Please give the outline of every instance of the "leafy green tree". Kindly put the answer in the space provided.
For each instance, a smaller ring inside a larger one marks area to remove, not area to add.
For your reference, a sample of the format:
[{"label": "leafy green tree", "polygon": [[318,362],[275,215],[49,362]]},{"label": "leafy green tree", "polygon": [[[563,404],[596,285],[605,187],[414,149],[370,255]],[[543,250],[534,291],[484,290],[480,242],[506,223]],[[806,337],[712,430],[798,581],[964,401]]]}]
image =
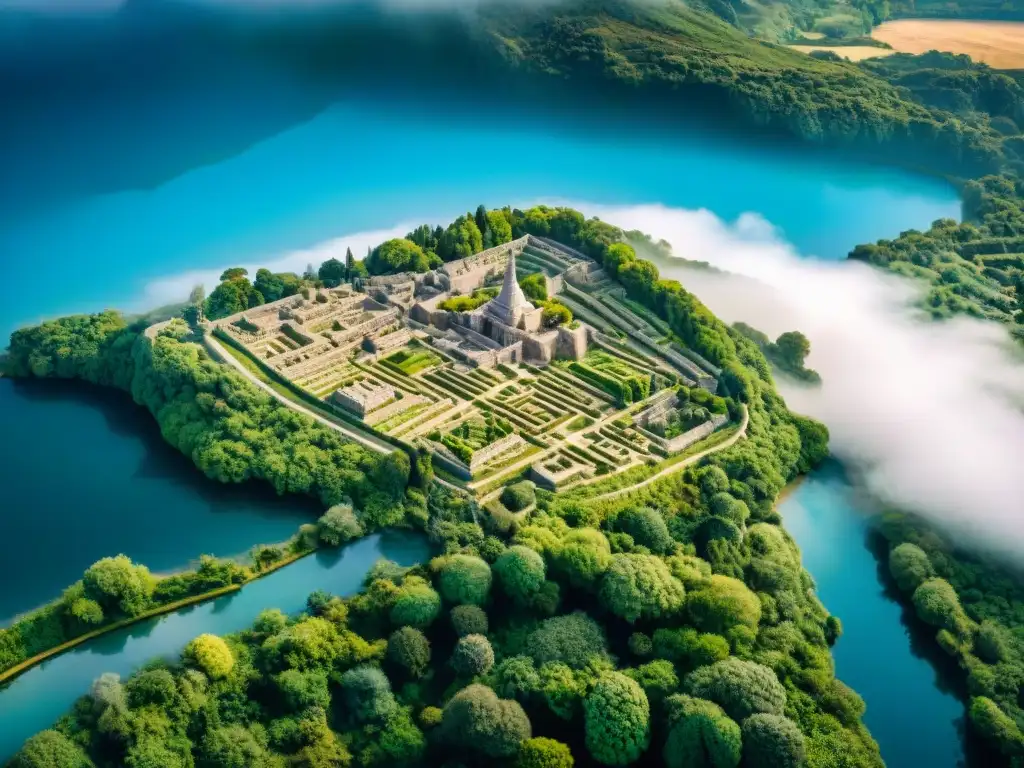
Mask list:
[{"label": "leafy green tree", "polygon": [[467,258],[483,249],[483,236],[473,217],[467,214],[459,217],[445,230],[438,245],[437,254],[445,261]]},{"label": "leafy green tree", "polygon": [[93,764],[79,746],[58,731],[52,730],[45,730],[36,734],[26,741],[19,752],[13,757],[9,764],[10,768],[93,768]]},{"label": "leafy green tree", "polygon": [[630,535],[637,544],[645,547],[655,554],[667,554],[674,549],[675,543],[670,534],[664,519],[659,513],[648,507],[624,509],[618,516],[615,521],[616,528],[621,531]]},{"label": "leafy green tree", "polygon": [[671,662],[664,660],[656,660],[635,668],[623,670],[623,673],[640,684],[652,705],[656,707],[668,696],[676,691],[679,685],[679,679]]},{"label": "leafy green tree", "polygon": [[595,760],[606,765],[626,765],[637,760],[646,749],[650,739],[650,711],[648,699],[641,687],[633,680],[618,672],[607,672],[601,676],[584,702],[586,746]]},{"label": "leafy green tree", "polygon": [[264,303],[264,297],[243,275],[220,283],[205,301],[204,314],[207,318],[218,319],[239,313]]},{"label": "leafy green tree", "polygon": [[744,766],[751,768],[798,768],[806,763],[806,751],[804,737],[796,723],[782,716],[764,713],[758,713],[747,718],[742,725],[743,754]]},{"label": "leafy green tree", "polygon": [[573,768],[574,760],[568,746],[556,740],[544,737],[534,737],[523,742],[516,760],[516,768]]},{"label": "leafy green tree", "polygon": [[324,617],[310,617],[291,625],[266,640],[261,648],[261,652],[268,667],[278,669],[289,667],[301,670],[310,669],[322,669],[330,667],[342,652],[342,639],[337,628]]},{"label": "leafy green tree", "polygon": [[923,582],[913,593],[913,601],[917,614],[922,621],[935,627],[946,629],[956,634],[965,635],[969,632],[970,621],[960,605],[956,591],[946,580],[938,578],[932,578]]},{"label": "leafy green tree", "polygon": [[593,587],[612,563],[610,542],[602,533],[592,528],[575,529],[566,535],[561,546],[554,554],[554,569],[567,579],[572,586],[585,589]]},{"label": "leafy green tree", "polygon": [[263,635],[272,635],[278,633],[286,627],[288,622],[288,617],[279,609],[266,609],[257,616],[253,626],[254,631]]},{"label": "leafy green tree", "polygon": [[486,636],[474,634],[460,638],[457,643],[451,659],[451,664],[458,674],[470,677],[486,674],[494,664],[494,651]]},{"label": "leafy green tree", "polygon": [[515,545],[505,550],[494,563],[493,570],[503,591],[519,605],[528,605],[533,597],[540,589],[545,580],[546,570],[543,558],[534,550],[522,545]]},{"label": "leafy green tree", "polygon": [[155,585],[155,581],[146,567],[142,565],[135,565],[125,554],[101,559],[88,568],[82,578],[86,597],[96,602],[107,615],[121,615],[134,616],[140,614],[149,607]]},{"label": "leafy green tree", "polygon": [[514,701],[499,699],[493,690],[483,685],[473,684],[464,688],[454,695],[444,708],[440,729],[444,740],[450,744],[477,754],[495,758],[512,757],[518,752],[522,743],[531,737],[531,724],[519,703]]},{"label": "leafy green tree", "polygon": [[408,625],[419,629],[423,629],[431,625],[441,612],[441,597],[425,580],[410,575],[403,583],[398,593],[390,612],[390,619],[393,624],[399,626]]},{"label": "leafy green tree", "polygon": [[523,510],[532,505],[535,501],[535,486],[531,481],[525,480],[505,487],[501,495],[500,500],[503,505],[511,511],[516,512]]},{"label": "leafy green tree", "polygon": [[346,247],[345,268],[345,280],[350,280],[354,277],[355,259],[350,247]]},{"label": "leafy green tree", "polygon": [[231,650],[222,638],[212,634],[202,634],[190,642],[184,650],[183,656],[188,663],[196,667],[210,678],[215,680],[226,677],[232,670],[235,660]]},{"label": "leafy green tree", "polygon": [[267,750],[266,735],[239,724],[234,724],[215,728],[207,732],[201,746],[202,764],[211,768],[271,768],[278,763]]},{"label": "leafy green tree", "polygon": [[318,520],[318,534],[320,541],[329,546],[337,546],[362,536],[364,532],[350,505],[340,504],[331,507]]},{"label": "leafy green tree", "polygon": [[651,555],[637,554],[617,554],[612,557],[612,563],[601,582],[600,597],[604,605],[614,614],[632,623],[641,618],[659,618],[674,615],[682,608],[685,594],[682,584],[674,578],[662,559]]},{"label": "leafy green tree", "polygon": [[542,323],[545,328],[553,328],[572,323],[574,317],[572,312],[568,307],[556,300],[550,300],[543,303],[542,318]]},{"label": "leafy green tree", "polygon": [[613,275],[618,275],[622,268],[635,261],[637,257],[634,248],[626,243],[616,243],[608,247],[603,263],[606,270]]},{"label": "leafy green tree", "polygon": [[995,702],[985,696],[977,696],[971,699],[968,712],[970,723],[984,738],[997,746],[1005,757],[1018,757],[1024,754],[1024,736],[1016,722],[999,708]]},{"label": "leafy green tree", "polygon": [[431,656],[430,644],[423,632],[411,627],[402,627],[391,634],[388,640],[387,649],[388,660],[404,669],[413,677],[420,677],[427,671]]},{"label": "leafy green tree", "polygon": [[314,706],[318,706],[326,709],[330,706],[331,700],[326,673],[321,670],[300,671],[292,669],[288,669],[276,676],[274,680],[283,700],[290,711],[299,712]]},{"label": "leafy green tree", "polygon": [[710,700],[721,706],[734,720],[742,721],[756,712],[781,715],[786,703],[786,692],[773,671],[759,664],[734,658],[729,658],[692,671],[684,680],[684,690],[692,696]]},{"label": "leafy green tree", "polygon": [[478,229],[483,234],[485,241],[490,228],[489,223],[489,219],[487,215],[487,210],[485,206],[481,204],[476,210],[474,217],[474,221]]},{"label": "leafy green tree", "polygon": [[148,705],[155,705],[160,707],[175,703],[178,697],[178,692],[174,677],[169,670],[161,668],[145,670],[129,679],[125,687],[125,692],[129,706],[134,709],[142,708]]},{"label": "leafy green tree", "polygon": [[451,603],[480,605],[486,601],[490,592],[492,576],[490,567],[483,559],[469,555],[457,554],[448,558],[441,567],[439,585],[442,596]]},{"label": "leafy green tree", "polygon": [[376,275],[403,272],[426,272],[431,268],[432,260],[418,244],[406,239],[397,238],[386,241],[375,248],[367,259],[365,265],[370,274]]},{"label": "leafy green tree", "polygon": [[103,623],[105,617],[102,609],[98,602],[83,597],[75,600],[68,606],[68,610],[69,614],[84,625],[97,625]]},{"label": "leafy green tree", "polygon": [[585,613],[578,611],[571,614],[546,619],[528,636],[526,644],[527,652],[539,664],[556,661],[564,663],[573,669],[580,669],[586,666],[594,659],[604,659],[607,655],[607,642],[602,627]]},{"label": "leafy green tree", "polygon": [[803,368],[806,357],[810,351],[810,342],[803,334],[797,331],[790,331],[780,335],[775,342],[775,347],[780,358],[787,366],[798,370]]},{"label": "leafy green tree", "polygon": [[257,272],[253,286],[263,297],[266,302],[272,302],[299,292],[300,280],[297,275],[286,273],[275,274],[266,269],[261,268]]},{"label": "leafy green tree", "polygon": [[690,626],[682,629],[662,628],[655,630],[653,637],[653,651],[655,656],[671,661],[687,669],[691,669],[715,663],[729,657],[729,643],[724,637],[711,633],[700,634]]},{"label": "leafy green tree", "polygon": [[326,287],[331,288],[340,285],[344,280],[346,276],[346,267],[344,263],[338,259],[334,258],[330,258],[323,262],[320,266],[317,273],[318,278]]},{"label": "leafy green tree", "polygon": [[710,511],[714,515],[728,520],[739,527],[745,525],[750,515],[750,511],[746,503],[736,498],[728,492],[720,492],[713,495],[709,502]]},{"label": "leafy green tree", "polygon": [[737,768],[741,758],[741,729],[716,703],[684,695],[671,696],[666,703],[670,728],[663,752],[664,761],[668,768]]},{"label": "leafy green tree", "polygon": [[472,634],[487,635],[489,626],[487,614],[483,609],[475,605],[459,605],[452,608],[450,615],[451,623],[456,634],[460,637]]},{"label": "leafy green tree", "polygon": [[756,631],[761,615],[761,605],[758,598],[742,581],[721,575],[715,574],[700,588],[690,593],[686,601],[686,608],[692,620],[697,627],[703,630],[723,635],[734,626],[742,625]]},{"label": "leafy green tree", "polygon": [[248,274],[248,270],[241,267],[233,267],[225,270],[221,275],[219,279],[222,282],[232,281],[245,278]]},{"label": "leafy green tree", "polygon": [[508,216],[504,210],[492,210],[487,213],[488,227],[492,234],[494,246],[506,243],[512,241],[512,228]]},{"label": "leafy green tree", "polygon": [[653,653],[653,645],[651,637],[641,632],[635,632],[630,635],[628,642],[628,646],[632,654],[643,659],[649,656]]},{"label": "leafy green tree", "polygon": [[927,554],[918,546],[908,542],[904,542],[893,549],[889,556],[889,570],[900,589],[907,592],[912,592],[925,581],[935,574]]},{"label": "leafy green tree", "polygon": [[500,697],[512,699],[525,703],[541,690],[541,681],[539,673],[531,657],[523,655],[506,657],[501,663],[496,666],[493,672],[491,685]]},{"label": "leafy green tree", "polygon": [[717,493],[729,491],[730,487],[729,477],[721,467],[715,466],[710,466],[701,471],[698,481],[702,492],[709,498]]},{"label": "leafy green tree", "polygon": [[396,709],[397,703],[392,692],[389,680],[379,668],[370,666],[359,666],[345,672],[341,677],[341,687],[346,711],[358,723],[380,722],[390,716]]}]

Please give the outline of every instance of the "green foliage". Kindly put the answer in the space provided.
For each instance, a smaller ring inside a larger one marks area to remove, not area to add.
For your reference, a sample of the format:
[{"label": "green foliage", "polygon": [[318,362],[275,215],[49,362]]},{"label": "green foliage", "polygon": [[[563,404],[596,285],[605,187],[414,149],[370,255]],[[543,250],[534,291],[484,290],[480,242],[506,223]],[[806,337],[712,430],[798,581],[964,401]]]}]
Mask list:
[{"label": "green foliage", "polygon": [[341,677],[341,687],[347,713],[359,723],[381,722],[393,713],[397,705],[388,679],[380,669],[370,666],[359,666],[345,672]]},{"label": "green foliage", "polygon": [[720,661],[729,656],[729,642],[723,637],[710,633],[700,634],[694,628],[687,627],[682,629],[662,628],[655,630],[653,637],[653,654],[659,658],[670,660],[686,669],[693,669]]},{"label": "green foliage", "polygon": [[904,542],[892,549],[889,556],[889,570],[900,589],[912,593],[925,581],[933,576],[934,572],[927,555],[920,547],[908,542]]},{"label": "green foliage", "polygon": [[536,304],[546,301],[548,299],[546,278],[544,274],[540,272],[528,275],[518,281],[521,288],[524,294],[528,300]]},{"label": "green foliage", "polygon": [[326,709],[330,704],[331,700],[326,673],[319,670],[303,671],[288,669],[276,676],[275,682],[288,709],[293,712],[300,712],[314,706]]},{"label": "green foliage", "polygon": [[645,547],[655,554],[667,554],[674,549],[675,543],[670,534],[663,517],[653,509],[646,507],[628,508],[619,513],[615,520],[615,527],[621,531],[630,535],[637,544]]},{"label": "green foliage", "polygon": [[197,637],[186,646],[183,656],[188,663],[195,666],[208,677],[215,680],[226,677],[231,671],[235,662],[234,657],[230,649],[223,639],[213,634],[204,634]]},{"label": "green foliage", "polygon": [[320,518],[317,523],[317,528],[319,540],[329,546],[337,546],[362,536],[363,530],[362,526],[349,505],[339,504],[331,507]]},{"label": "green foliage", "polygon": [[527,508],[535,503],[535,485],[531,481],[525,480],[506,486],[503,490],[500,499],[501,503],[510,511],[517,512]]},{"label": "green foliage", "polygon": [[626,765],[637,760],[646,749],[650,739],[650,709],[647,697],[640,685],[628,677],[618,672],[610,672],[601,676],[584,702],[586,745],[594,759],[605,765]]},{"label": "green foliage", "polygon": [[756,595],[740,580],[716,574],[711,576],[703,587],[690,593],[686,601],[687,611],[696,626],[703,630],[723,635],[734,626],[742,625],[756,631],[761,615],[761,605]]},{"label": "green foliage", "polygon": [[753,768],[798,768],[803,765],[806,758],[805,739],[798,726],[792,721],[782,716],[764,713],[750,715],[743,723],[742,732],[744,765]]},{"label": "green foliage", "polygon": [[467,214],[457,218],[444,232],[439,240],[437,248],[437,255],[444,261],[449,261],[466,258],[483,250],[483,240],[481,231],[472,215]]},{"label": "green foliage", "polygon": [[406,239],[396,238],[385,242],[375,248],[365,262],[366,267],[370,274],[374,275],[391,274],[399,272],[426,272],[435,265],[419,245]]},{"label": "green foliage", "polygon": [[206,300],[203,309],[204,315],[211,320],[227,317],[260,305],[265,302],[265,298],[260,292],[245,276],[245,270],[227,270],[222,275],[222,282],[214,289]]},{"label": "green foliage", "polygon": [[632,623],[641,618],[658,618],[672,616],[681,610],[685,595],[684,587],[671,573],[663,560],[650,555],[636,554],[617,554],[612,557],[612,563],[601,582],[600,595],[602,602],[611,612]]},{"label": "green foliage", "polygon": [[664,762],[668,768],[738,768],[741,756],[741,729],[716,703],[684,695],[670,697],[666,704],[670,728],[663,752]]},{"label": "green foliage", "polygon": [[786,701],[786,692],[771,669],[756,663],[733,658],[729,658],[691,672],[684,681],[684,689],[690,695],[716,702],[733,720],[742,721],[754,713],[782,714]]},{"label": "green foliage", "polygon": [[341,261],[335,258],[331,258],[323,262],[319,267],[317,273],[317,277],[328,287],[336,287],[347,278],[348,264]]},{"label": "green foliage", "polygon": [[44,730],[30,738],[13,758],[9,764],[10,768],[92,768],[93,764],[79,747],[60,732],[53,730]]},{"label": "green foliage", "polygon": [[997,746],[1003,755],[1007,757],[1019,757],[1024,755],[1024,738],[1018,725],[1013,719],[1009,717],[990,699],[982,696],[971,698],[968,714],[971,726],[984,738]]},{"label": "green foliage", "polygon": [[441,567],[439,585],[440,593],[449,603],[479,605],[485,603],[489,595],[492,578],[490,566],[482,559],[468,555],[458,554],[447,558]]},{"label": "green foliage", "polygon": [[607,538],[599,531],[589,528],[584,528],[570,533],[565,537],[557,551],[553,553],[554,569],[574,587],[583,588],[592,587],[608,569],[612,563],[611,548]]},{"label": "green foliage", "polygon": [[204,739],[201,747],[202,763],[210,768],[270,768],[275,765],[266,749],[266,735],[262,732],[257,732],[238,723],[217,728],[209,731]]},{"label": "green foliage", "polygon": [[484,635],[472,634],[460,638],[452,655],[451,664],[458,674],[468,677],[473,677],[486,674],[494,664],[494,651],[489,641]]},{"label": "green foliage", "polygon": [[525,546],[517,545],[509,548],[494,562],[493,570],[504,593],[521,605],[528,605],[545,581],[546,571],[544,560],[537,552]]},{"label": "green foliage", "polygon": [[913,593],[913,601],[917,614],[921,620],[935,627],[946,629],[957,634],[966,634],[969,630],[969,620],[962,610],[955,590],[946,580],[933,578],[923,582]]},{"label": "green foliage", "polygon": [[576,613],[546,619],[529,636],[526,644],[527,652],[539,664],[550,662],[561,662],[575,669],[580,669],[588,665],[592,660],[605,658],[607,651],[607,642],[602,627],[583,612]]},{"label": "green foliage", "polygon": [[425,635],[420,631],[411,627],[402,627],[391,634],[388,640],[387,649],[388,659],[414,677],[420,677],[425,673],[429,665],[431,656],[430,644]]},{"label": "green foliage", "polygon": [[116,615],[135,616],[148,609],[155,586],[155,581],[145,566],[133,564],[125,554],[98,560],[84,572],[83,581],[86,596],[97,603],[108,615]]},{"label": "green foliage", "polygon": [[534,737],[523,742],[516,760],[516,768],[573,768],[574,760],[568,746],[556,740],[544,737]]},{"label": "green foliage", "polygon": [[474,634],[486,635],[488,631],[488,620],[486,612],[477,605],[457,605],[450,612],[451,623],[454,630],[459,637]]},{"label": "green foliage", "polygon": [[491,685],[501,698],[515,699],[523,703],[528,702],[533,696],[541,690],[541,678],[533,661],[529,656],[517,655],[506,658],[494,669]]},{"label": "green foliage", "polygon": [[531,737],[531,724],[521,706],[515,701],[499,699],[493,690],[480,684],[473,684],[457,692],[444,708],[443,718],[440,728],[442,736],[446,742],[474,753],[494,758],[511,757],[517,753],[522,743]]},{"label": "green foliage", "polygon": [[673,665],[665,660],[656,660],[632,669],[625,669],[624,673],[639,684],[643,689],[649,701],[653,706],[657,706],[668,696],[678,690],[679,680]]},{"label": "green foliage", "polygon": [[425,580],[410,576],[403,583],[395,599],[390,612],[391,623],[398,626],[408,625],[420,629],[424,629],[432,624],[440,614],[441,606],[441,597]]}]

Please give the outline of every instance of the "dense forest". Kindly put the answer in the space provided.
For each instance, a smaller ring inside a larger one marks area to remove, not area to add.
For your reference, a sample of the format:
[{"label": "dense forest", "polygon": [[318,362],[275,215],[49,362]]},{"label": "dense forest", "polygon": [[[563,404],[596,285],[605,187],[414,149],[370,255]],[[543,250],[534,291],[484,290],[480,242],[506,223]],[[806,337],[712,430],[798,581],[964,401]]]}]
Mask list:
[{"label": "dense forest", "polygon": [[[676,282],[661,280],[654,265],[637,257],[620,230],[567,208],[494,211],[516,236],[528,232],[555,237],[596,257],[632,296],[652,307],[687,344],[722,368],[722,391],[744,401],[750,412],[749,438],[680,475],[645,488],[641,498],[595,503],[536,492],[537,508],[526,517],[485,515],[479,525],[473,503],[435,484],[424,517],[408,515],[444,553],[429,563],[407,571],[383,563],[370,575],[364,592],[348,599],[312,594],[307,613],[293,619],[268,609],[250,630],[229,638],[199,636],[176,663],[154,662],[126,681],[104,676],[55,727],[32,738],[12,763],[17,766],[359,766],[498,762],[525,766],[620,765],[642,759],[676,765],[755,766],[881,766],[876,746],[860,722],[864,702],[834,678],[830,648],[842,629],[813,596],[809,578],[772,505],[781,488],[828,454],[825,427],[790,413],[772,387],[769,365],[755,344],[722,323]],[[213,377],[214,368],[174,323],[150,344],[130,332],[117,315],[74,318],[23,332],[12,346],[13,370],[25,374],[66,376],[131,387],[137,399],[162,413],[149,377],[132,368],[154,366],[170,381],[173,368],[198,385],[193,366]],[[374,495],[351,488],[355,509],[321,521],[321,541],[333,545],[360,534]],[[81,598],[100,602],[88,572]],[[238,404],[225,397],[223,413]]]}]

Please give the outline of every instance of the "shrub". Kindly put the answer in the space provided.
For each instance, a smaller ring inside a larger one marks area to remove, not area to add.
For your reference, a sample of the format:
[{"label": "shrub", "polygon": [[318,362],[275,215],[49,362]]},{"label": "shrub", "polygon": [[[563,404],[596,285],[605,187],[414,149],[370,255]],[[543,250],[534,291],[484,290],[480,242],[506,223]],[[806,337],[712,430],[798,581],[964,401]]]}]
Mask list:
[{"label": "shrub", "polygon": [[390,682],[386,676],[379,668],[370,666],[359,666],[345,672],[340,679],[342,693],[347,712],[359,723],[381,722],[395,711],[397,704],[391,690]]},{"label": "shrub", "polygon": [[121,614],[128,616],[135,616],[148,609],[155,586],[155,581],[145,566],[133,564],[125,554],[101,559],[88,568],[83,575],[83,582],[85,597],[95,601],[107,616]]},{"label": "shrub", "polygon": [[467,676],[475,676],[485,674],[490,670],[494,663],[494,652],[488,639],[484,635],[472,634],[459,639],[451,659],[451,664],[459,674]]},{"label": "shrub", "polygon": [[521,511],[534,504],[536,500],[535,485],[530,481],[524,480],[505,487],[500,497],[501,503],[509,510],[513,512]]},{"label": "shrub", "polygon": [[422,632],[412,627],[402,627],[391,634],[388,640],[387,651],[388,659],[402,668],[414,677],[421,677],[428,668],[431,656],[430,643]]},{"label": "shrub", "polygon": [[251,729],[238,724],[210,729],[201,744],[202,764],[211,768],[269,768],[273,763],[268,760],[265,734],[260,732],[259,736]]},{"label": "shrub", "polygon": [[543,559],[535,550],[521,545],[509,547],[494,563],[494,571],[504,592],[520,605],[528,605],[531,599],[545,581],[546,568]]},{"label": "shrub", "polygon": [[591,528],[573,530],[565,536],[561,547],[554,555],[554,565],[556,570],[566,578],[572,586],[579,588],[590,588],[606,571],[612,562],[610,542],[601,532]]},{"label": "shrub", "polygon": [[492,579],[490,566],[482,559],[469,555],[457,554],[448,558],[442,566],[439,583],[442,596],[451,603],[480,605],[485,602],[489,594]]},{"label": "shrub", "polygon": [[708,633],[700,634],[695,629],[689,627],[681,629],[660,628],[654,631],[653,640],[654,655],[659,658],[663,658],[678,664],[687,670],[712,664],[728,657],[730,648],[728,641],[719,635]]},{"label": "shrub", "polygon": [[422,629],[427,627],[435,621],[440,612],[441,606],[441,599],[438,593],[427,583],[423,580],[415,577],[409,577],[401,588],[390,611],[390,621],[397,626],[407,625]]},{"label": "shrub", "polygon": [[623,670],[623,673],[640,684],[652,705],[656,706],[668,696],[677,690],[679,685],[679,680],[673,665],[667,660],[656,660],[632,669]]},{"label": "shrub", "polygon": [[571,752],[568,746],[556,740],[544,737],[536,737],[523,742],[517,757],[516,768],[573,768],[574,762]]},{"label": "shrub", "polygon": [[92,763],[78,745],[73,742],[61,733],[54,730],[44,730],[29,738],[9,764],[12,768],[92,768]]},{"label": "shrub", "polygon": [[663,752],[666,768],[737,768],[741,758],[741,729],[716,703],[683,695],[669,697],[666,703],[670,728]]},{"label": "shrub", "polygon": [[620,531],[630,535],[636,544],[647,547],[650,551],[656,554],[667,554],[674,549],[675,543],[670,534],[662,515],[648,507],[628,509],[620,513],[616,520],[616,525]]},{"label": "shrub", "polygon": [[657,556],[638,554],[619,554],[613,556],[611,565],[601,581],[600,597],[605,606],[613,613],[632,623],[641,617],[649,619],[673,615],[681,609],[686,594],[680,581],[674,578],[665,563]]},{"label": "shrub", "polygon": [[782,716],[762,713],[752,715],[743,722],[742,729],[744,765],[750,768],[798,768],[803,765],[806,758],[806,752],[803,735],[796,723]]},{"label": "shrub", "polygon": [[480,684],[473,684],[456,693],[444,708],[440,729],[443,739],[453,745],[494,758],[511,757],[517,753],[522,743],[532,736],[530,722],[522,708],[517,702],[499,699],[493,690]]},{"label": "shrub", "polygon": [[487,613],[477,605],[458,605],[453,608],[450,613],[451,624],[457,635],[461,637],[473,634],[487,635],[489,627]]},{"label": "shrub", "polygon": [[541,689],[541,678],[530,656],[518,655],[506,658],[494,669],[492,685],[499,696],[524,702]]},{"label": "shrub", "polygon": [[639,632],[635,632],[630,635],[628,642],[629,651],[636,656],[643,658],[650,656],[653,651],[653,645],[652,640],[648,635]]},{"label": "shrub", "polygon": [[889,570],[900,589],[906,592],[913,592],[925,581],[935,574],[927,554],[919,547],[906,541],[894,548],[889,554]]},{"label": "shrub", "polygon": [[318,520],[318,534],[320,541],[329,546],[338,546],[363,535],[363,528],[349,505],[336,505],[329,508]]},{"label": "shrub", "polygon": [[618,672],[608,672],[601,676],[584,702],[586,746],[595,760],[607,765],[626,765],[637,760],[649,744],[650,732],[650,712],[648,700],[643,690],[635,681]]},{"label": "shrub", "polygon": [[704,586],[690,593],[686,602],[687,611],[696,626],[702,630],[719,634],[724,634],[735,625],[744,625],[755,631],[761,618],[761,605],[756,595],[740,580],[717,574],[711,576]]},{"label": "shrub", "polygon": [[964,613],[955,590],[946,580],[938,578],[933,578],[925,581],[914,591],[912,599],[918,616],[922,621],[935,627],[946,629],[956,634],[965,635],[970,622]]},{"label": "shrub", "polygon": [[584,668],[593,658],[604,658],[607,654],[607,644],[603,630],[599,624],[582,612],[546,619],[528,636],[526,646],[528,652],[538,664],[555,661],[562,662],[575,669]]},{"label": "shrub", "polygon": [[313,706],[325,708],[329,707],[331,699],[327,684],[327,678],[325,672],[318,670],[303,671],[288,669],[276,676],[275,682],[289,710],[296,712],[302,711]]},{"label": "shrub", "polygon": [[197,637],[186,646],[184,653],[185,660],[202,671],[211,679],[218,679],[226,677],[234,666],[234,656],[224,640],[213,634],[204,634]]},{"label": "shrub", "polygon": [[786,692],[773,671],[759,664],[734,658],[730,658],[695,670],[688,675],[684,682],[684,690],[693,696],[710,700],[720,705],[733,720],[742,721],[751,715],[759,712],[781,715],[786,703]]}]

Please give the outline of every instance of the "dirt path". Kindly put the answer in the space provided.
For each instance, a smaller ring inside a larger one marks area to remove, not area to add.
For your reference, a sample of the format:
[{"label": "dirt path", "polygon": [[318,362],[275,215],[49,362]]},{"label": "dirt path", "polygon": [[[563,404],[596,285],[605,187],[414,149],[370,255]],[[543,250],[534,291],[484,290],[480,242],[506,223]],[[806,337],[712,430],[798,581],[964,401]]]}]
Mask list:
[{"label": "dirt path", "polygon": [[398,449],[385,441],[373,438],[352,428],[348,428],[326,418],[312,410],[282,395],[258,378],[225,349],[211,334],[205,334],[204,341],[206,347],[216,359],[231,366],[250,382],[286,406],[309,417],[326,426],[342,434],[347,438],[380,453],[391,453]]},{"label": "dirt path", "polygon": [[745,405],[743,411],[743,419],[738,430],[722,443],[685,459],[661,471],[641,482],[627,487],[589,498],[582,499],[583,502],[600,501],[616,497],[637,490],[666,477],[678,473],[688,466],[707,456],[729,448],[739,440],[745,437],[749,421],[749,413]]}]

